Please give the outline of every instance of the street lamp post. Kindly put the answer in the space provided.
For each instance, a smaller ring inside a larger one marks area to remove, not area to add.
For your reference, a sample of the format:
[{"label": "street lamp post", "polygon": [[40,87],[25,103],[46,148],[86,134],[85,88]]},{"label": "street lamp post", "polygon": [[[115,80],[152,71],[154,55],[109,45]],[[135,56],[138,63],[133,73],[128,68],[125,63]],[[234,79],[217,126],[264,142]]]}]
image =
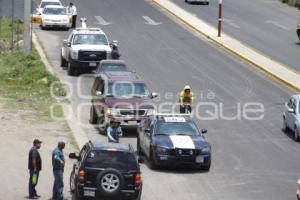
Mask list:
[{"label": "street lamp post", "polygon": [[222,0],[219,0],[219,9],[218,24],[218,37],[221,37],[222,23]]}]

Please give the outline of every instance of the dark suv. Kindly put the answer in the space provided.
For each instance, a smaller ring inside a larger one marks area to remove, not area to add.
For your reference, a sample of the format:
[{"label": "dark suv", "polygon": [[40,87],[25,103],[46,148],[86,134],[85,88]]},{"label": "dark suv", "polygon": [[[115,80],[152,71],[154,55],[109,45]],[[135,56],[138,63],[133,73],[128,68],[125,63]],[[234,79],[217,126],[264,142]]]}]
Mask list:
[{"label": "dark suv", "polygon": [[136,128],[141,121],[154,113],[154,102],[151,100],[156,97],[157,93],[150,93],[144,81],[134,72],[104,72],[96,76],[91,92],[92,102],[90,113],[90,122],[93,124],[97,124],[101,133],[103,133],[111,120],[117,120],[121,122],[121,128]]},{"label": "dark suv", "polygon": [[110,143],[96,144],[92,142],[87,142],[78,155],[74,153],[69,154],[69,158],[78,160],[74,164],[70,177],[70,189],[77,199],[96,198],[131,200],[138,200],[141,198],[142,186],[141,174],[138,162],[134,153],[134,149],[130,145]]}]

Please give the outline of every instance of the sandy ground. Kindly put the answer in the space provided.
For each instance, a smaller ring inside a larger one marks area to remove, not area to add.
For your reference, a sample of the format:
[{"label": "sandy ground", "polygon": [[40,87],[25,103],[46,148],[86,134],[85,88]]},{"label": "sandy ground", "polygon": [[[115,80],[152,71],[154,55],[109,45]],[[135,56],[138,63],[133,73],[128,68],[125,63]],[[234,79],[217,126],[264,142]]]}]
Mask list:
[{"label": "sandy ground", "polygon": [[5,107],[3,103],[0,103],[0,171],[1,175],[0,186],[0,200],[20,200],[28,196],[28,182],[29,174],[27,169],[28,155],[29,150],[32,146],[32,142],[34,138],[38,138],[43,141],[43,142],[40,152],[43,162],[43,168],[40,174],[39,182],[36,188],[41,197],[42,200],[50,199],[52,194],[52,188],[53,180],[51,160],[51,154],[56,145],[59,140],[63,140],[67,142],[66,147],[64,151],[66,159],[66,164],[64,178],[64,194],[67,199],[71,199],[71,196],[69,192],[69,176],[72,166],[73,161],[67,158],[69,153],[77,150],[72,143],[71,134],[65,122],[42,122],[37,119],[35,112],[28,110],[20,110],[14,111]]}]

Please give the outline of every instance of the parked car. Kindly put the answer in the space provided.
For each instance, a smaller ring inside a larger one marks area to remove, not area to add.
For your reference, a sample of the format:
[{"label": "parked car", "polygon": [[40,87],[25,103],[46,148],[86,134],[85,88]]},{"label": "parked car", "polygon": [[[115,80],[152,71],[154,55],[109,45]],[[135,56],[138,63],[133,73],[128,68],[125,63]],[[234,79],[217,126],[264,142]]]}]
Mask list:
[{"label": "parked car", "polygon": [[98,74],[111,71],[117,71],[121,72],[122,71],[124,72],[129,71],[129,70],[126,64],[123,60],[101,60],[96,70],[96,74]]},{"label": "parked car", "polygon": [[84,27],[82,28],[78,28],[72,31],[67,40],[63,40],[63,45],[61,49],[61,66],[67,68],[68,75],[75,75],[76,71],[90,71],[96,69],[100,61],[106,59],[111,59],[111,53],[112,49],[108,39],[105,33],[99,28],[90,28]]},{"label": "parked car", "polygon": [[209,5],[210,1],[211,0],[185,0],[185,2],[192,3],[202,3],[208,5]]},{"label": "parked car", "polygon": [[62,6],[61,2],[59,1],[61,0],[41,0],[40,4],[39,5],[37,9],[36,7],[37,14],[41,14],[42,13],[44,8],[45,8],[45,6],[51,5]]},{"label": "parked car", "polygon": [[198,128],[189,115],[175,114],[169,113],[171,114],[160,114],[152,115],[141,123],[138,129],[137,148],[138,155],[144,155],[150,162],[150,167],[155,168],[161,166],[179,166],[184,165],[193,166],[205,170],[209,170],[211,165],[211,146],[204,136],[204,134],[208,131],[204,129],[200,130]]},{"label": "parked car", "polygon": [[41,23],[40,27],[43,29],[48,28],[58,28],[67,29],[71,28],[71,16],[68,15],[65,7],[58,5],[46,5],[41,13]]},{"label": "parked car", "polygon": [[157,97],[157,93],[150,93],[144,81],[134,72],[106,72],[96,75],[94,83],[91,91],[92,101],[91,99],[90,122],[93,124],[97,124],[101,133],[104,133],[111,120],[116,120],[121,122],[121,127],[127,129],[132,128],[136,129],[140,122],[144,119],[153,114],[154,110],[154,105],[153,98]]},{"label": "parked car", "polygon": [[289,129],[293,131],[295,141],[299,141],[300,137],[300,94],[296,95],[293,95],[285,105],[283,115],[283,130],[286,131]]},{"label": "parked car", "polygon": [[140,200],[143,186],[141,176],[141,171],[132,146],[123,144],[109,143],[95,143],[90,141],[84,145],[79,154],[73,153],[69,154],[69,158],[76,159],[70,177],[70,190],[76,198],[77,200],[89,198],[133,200]]}]

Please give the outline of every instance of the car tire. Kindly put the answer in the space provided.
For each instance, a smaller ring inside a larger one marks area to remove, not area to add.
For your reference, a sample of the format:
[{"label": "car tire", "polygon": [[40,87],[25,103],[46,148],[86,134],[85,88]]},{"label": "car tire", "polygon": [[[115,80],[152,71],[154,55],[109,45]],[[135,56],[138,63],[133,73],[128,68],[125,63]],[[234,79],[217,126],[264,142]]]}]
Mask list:
[{"label": "car tire", "polygon": [[95,111],[94,106],[91,106],[90,111],[90,120],[89,120],[91,124],[96,124],[98,120],[98,118]]},{"label": "car tire", "polygon": [[66,67],[67,66],[67,62],[63,57],[61,54],[60,65],[62,67]]},{"label": "car tire", "polygon": [[75,70],[71,64],[72,63],[68,62],[67,71],[68,75],[71,76],[75,76]]},{"label": "car tire", "polygon": [[73,193],[75,192],[76,188],[75,184],[75,180],[73,179],[75,179],[75,175],[74,171],[72,171],[70,177],[70,192]]},{"label": "car tire", "polygon": [[[118,195],[121,191],[124,185],[124,179],[122,175],[118,170],[110,168],[107,169],[99,173],[97,177],[97,188],[100,194],[107,197],[112,197]],[[105,185],[104,182],[105,184],[107,179],[108,180],[110,179],[114,180],[114,184],[110,184],[109,186]]]},{"label": "car tire", "polygon": [[211,162],[208,162],[210,163],[201,167],[201,170],[205,171],[209,171],[211,166]]},{"label": "car tire", "polygon": [[299,134],[298,129],[295,125],[294,130],[294,139],[295,141],[299,142]]},{"label": "car tire", "polygon": [[283,119],[283,123],[282,130],[285,132],[287,132],[288,129],[287,124],[284,116]]},{"label": "car tire", "polygon": [[140,156],[142,155],[142,149],[141,151],[140,140],[138,136],[137,138],[137,155]]}]

